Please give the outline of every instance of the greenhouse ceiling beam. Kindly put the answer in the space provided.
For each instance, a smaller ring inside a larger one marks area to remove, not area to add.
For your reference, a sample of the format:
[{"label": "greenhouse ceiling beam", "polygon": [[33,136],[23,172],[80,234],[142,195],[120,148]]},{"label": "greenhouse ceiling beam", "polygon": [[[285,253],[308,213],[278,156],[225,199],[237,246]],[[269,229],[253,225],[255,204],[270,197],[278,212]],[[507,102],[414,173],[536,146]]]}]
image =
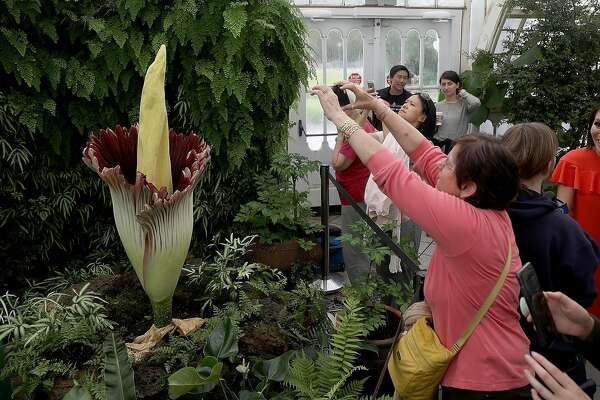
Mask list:
[{"label": "greenhouse ceiling beam", "polygon": [[423,20],[428,19],[441,20],[453,18],[461,18],[461,13],[464,9],[451,8],[446,9],[416,8],[380,7],[312,7],[298,7],[305,18],[394,18]]}]

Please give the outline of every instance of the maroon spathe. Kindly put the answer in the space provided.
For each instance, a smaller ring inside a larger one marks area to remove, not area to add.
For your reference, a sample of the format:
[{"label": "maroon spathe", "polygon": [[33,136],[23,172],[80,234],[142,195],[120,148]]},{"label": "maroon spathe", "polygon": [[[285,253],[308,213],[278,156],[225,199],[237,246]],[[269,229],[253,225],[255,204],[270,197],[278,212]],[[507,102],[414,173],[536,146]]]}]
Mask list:
[{"label": "maroon spathe", "polygon": [[[105,168],[110,169],[120,167],[120,173],[128,184],[135,185],[137,177],[137,153],[138,127],[133,125],[130,129],[117,125],[114,131],[109,128],[100,130],[99,135],[91,135],[89,140],[83,152],[83,159],[91,168],[96,170],[102,176]],[[183,191],[192,184],[192,179],[202,175],[210,158],[210,147],[193,132],[185,135],[176,133],[171,129],[169,133],[169,149],[171,164],[171,173],[174,191]],[[145,181],[146,185],[161,198],[167,197],[166,188],[157,188],[150,182]],[[97,166],[90,165],[91,160],[97,161]]]}]

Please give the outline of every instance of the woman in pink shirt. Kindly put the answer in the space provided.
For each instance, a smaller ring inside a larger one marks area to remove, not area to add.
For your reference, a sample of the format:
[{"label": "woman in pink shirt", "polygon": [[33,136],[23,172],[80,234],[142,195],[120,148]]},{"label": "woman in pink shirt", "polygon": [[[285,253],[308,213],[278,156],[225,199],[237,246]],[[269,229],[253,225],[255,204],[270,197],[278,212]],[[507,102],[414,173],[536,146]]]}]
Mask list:
[{"label": "woman in pink shirt", "polygon": [[499,278],[511,246],[513,255],[510,272],[497,298],[470,338],[451,364],[442,381],[443,399],[531,399],[528,382],[521,372],[528,367],[522,355],[528,352],[529,342],[519,324],[518,304],[519,288],[515,275],[521,265],[510,220],[506,211],[519,188],[518,170],[514,159],[495,137],[474,135],[460,138],[448,156],[424,138],[418,130],[394,113],[380,100],[372,97],[356,85],[346,83],[342,88],[352,90],[357,96],[356,106],[374,111],[386,125],[413,162],[415,171],[428,180],[424,183],[417,174],[408,170],[406,166],[344,114],[330,88],[323,86],[313,87],[313,94],[318,96],[326,115],[335,125],[373,175],[381,190],[390,197],[396,206],[425,230],[437,243],[427,274],[425,285],[425,298],[431,308],[435,330],[443,344],[449,348],[456,342]]}]

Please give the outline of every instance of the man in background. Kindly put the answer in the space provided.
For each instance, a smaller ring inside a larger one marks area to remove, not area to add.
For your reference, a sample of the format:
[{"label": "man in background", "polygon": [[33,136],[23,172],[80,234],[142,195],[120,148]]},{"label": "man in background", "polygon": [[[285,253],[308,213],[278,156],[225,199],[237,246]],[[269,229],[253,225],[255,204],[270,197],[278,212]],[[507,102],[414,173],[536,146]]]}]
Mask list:
[{"label": "man in background", "polygon": [[[389,76],[390,86],[378,90],[377,95],[388,103],[393,111],[397,113],[405,102],[413,94],[410,92],[404,89],[410,77],[410,73],[407,67],[403,65],[395,65],[390,70]],[[382,125],[375,115],[372,115],[371,120],[373,126],[380,131],[382,130]]]}]

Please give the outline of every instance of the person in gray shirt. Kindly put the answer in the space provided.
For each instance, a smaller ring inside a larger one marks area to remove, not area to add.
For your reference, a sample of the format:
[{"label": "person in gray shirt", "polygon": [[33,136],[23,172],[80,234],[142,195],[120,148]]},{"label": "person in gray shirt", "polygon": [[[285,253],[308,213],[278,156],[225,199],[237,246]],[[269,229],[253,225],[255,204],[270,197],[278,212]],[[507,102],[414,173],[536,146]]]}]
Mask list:
[{"label": "person in gray shirt", "polygon": [[454,71],[445,71],[441,76],[439,80],[440,86],[445,98],[443,101],[436,103],[436,109],[439,114],[441,111],[441,125],[438,129],[435,139],[437,139],[438,144],[447,154],[453,141],[459,137],[468,134],[468,125],[471,117],[480,107],[481,103],[479,99],[463,89],[459,75]]}]

